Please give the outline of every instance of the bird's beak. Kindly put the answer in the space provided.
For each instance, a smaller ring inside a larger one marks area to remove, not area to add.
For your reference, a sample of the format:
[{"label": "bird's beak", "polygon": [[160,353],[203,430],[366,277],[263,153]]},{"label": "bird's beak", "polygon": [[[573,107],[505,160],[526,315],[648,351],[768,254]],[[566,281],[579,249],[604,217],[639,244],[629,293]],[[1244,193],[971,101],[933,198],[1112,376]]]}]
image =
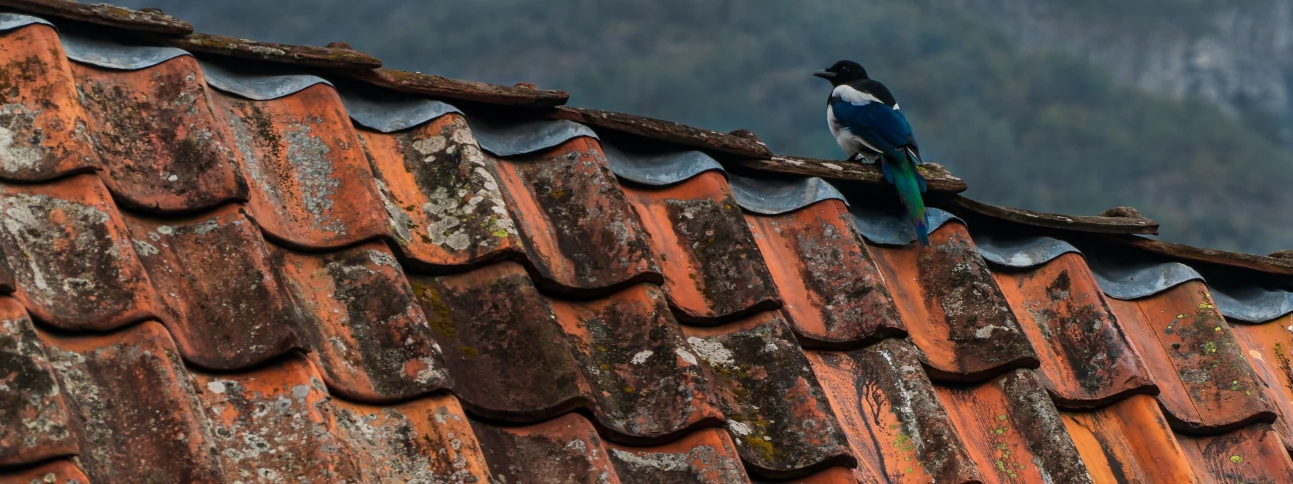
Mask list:
[{"label": "bird's beak", "polygon": [[825,70],[820,70],[813,73],[814,76],[817,77],[829,80],[836,78],[836,73]]}]

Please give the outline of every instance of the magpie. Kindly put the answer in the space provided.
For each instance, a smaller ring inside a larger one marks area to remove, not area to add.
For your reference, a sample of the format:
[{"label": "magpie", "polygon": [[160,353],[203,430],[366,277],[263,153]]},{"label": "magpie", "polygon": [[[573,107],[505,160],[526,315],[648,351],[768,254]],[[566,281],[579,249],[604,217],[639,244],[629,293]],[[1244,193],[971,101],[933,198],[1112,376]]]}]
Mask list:
[{"label": "magpie", "polygon": [[921,194],[926,191],[926,182],[916,168],[921,162],[918,146],[911,128],[894,97],[883,84],[870,78],[863,66],[853,61],[841,60],[824,70],[815,72],[814,76],[828,80],[832,85],[826,111],[829,129],[839,145],[849,156],[848,161],[874,161],[879,163],[886,180],[894,185],[915,229],[916,235],[922,246],[928,246],[927,216]]}]

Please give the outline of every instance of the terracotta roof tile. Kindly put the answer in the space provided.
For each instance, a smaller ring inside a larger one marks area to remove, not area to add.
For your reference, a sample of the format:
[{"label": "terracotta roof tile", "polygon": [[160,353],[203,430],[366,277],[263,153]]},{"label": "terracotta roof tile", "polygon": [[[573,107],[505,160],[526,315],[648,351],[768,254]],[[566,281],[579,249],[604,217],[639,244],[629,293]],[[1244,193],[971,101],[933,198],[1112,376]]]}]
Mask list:
[{"label": "terracotta roof tile", "polygon": [[316,84],[288,96],[268,101],[255,101],[224,94],[213,95],[217,112],[230,127],[250,189],[249,211],[266,232],[290,245],[312,248],[335,248],[387,233],[387,223],[380,215],[384,210],[362,147],[334,89],[326,85]]},{"label": "terracotta roof tile", "polygon": [[411,284],[456,383],[454,392],[471,412],[491,418],[522,422],[531,422],[551,417],[588,402],[580,374],[580,366],[548,300],[539,293],[520,265],[506,261],[462,274],[438,277],[410,277]]},{"label": "terracotta roof tile", "polygon": [[456,399],[451,396],[438,395],[402,404],[378,407],[351,403],[335,399],[331,401],[337,426],[351,447],[351,454],[358,460],[365,482],[422,482],[475,483],[491,482],[484,456],[467,417]]},{"label": "terracotta roof tile", "polygon": [[103,166],[105,183],[123,205],[170,212],[203,210],[226,202],[248,200],[248,187],[238,170],[234,137],[225,122],[217,117],[209,100],[211,93],[198,62],[192,56],[181,56],[146,69],[130,71],[102,69],[74,63],[71,70],[87,114],[87,127]]},{"label": "terracotta roof tile", "polygon": [[606,292],[638,282],[661,282],[660,270],[639,218],[621,190],[597,141],[581,136],[541,153],[506,160],[498,165],[501,184],[505,187],[529,257],[539,277],[538,284],[560,292],[589,295]]},{"label": "terracotta roof tile", "polygon": [[1251,367],[1230,326],[1216,309],[1206,286],[1197,281],[1189,281],[1150,297],[1133,301],[1108,300],[1117,319],[1152,373],[1162,393],[1158,397],[1174,427],[1181,431],[1210,433],[1223,432],[1257,421],[1274,422],[1274,407],[1267,395],[1266,387]]},{"label": "terracotta roof tile", "polygon": [[0,251],[18,286],[15,295],[34,317],[56,327],[73,330],[109,330],[156,315],[156,299],[148,277],[131,243],[121,216],[102,182],[92,175],[78,175],[49,184],[26,186],[0,184],[0,209],[6,216],[0,235]]},{"label": "terracotta roof tile", "polygon": [[261,233],[239,206],[229,206],[207,214],[183,220],[126,217],[132,243],[165,307],[163,322],[168,326],[184,359],[202,367],[223,370],[242,369],[276,357],[303,344],[295,330],[302,318],[278,273],[283,260],[262,238]]},{"label": "terracotta roof tile", "polygon": [[324,255],[304,254],[282,251],[285,284],[303,316],[296,331],[311,349],[308,356],[323,372],[323,379],[336,394],[360,401],[383,402],[407,399],[452,385],[432,330],[397,261],[384,244],[372,242]]},{"label": "terracotta roof tile", "polygon": [[1023,270],[1003,270],[994,272],[997,281],[1042,362],[1039,375],[1058,405],[1066,407],[1094,407],[1120,399],[1131,393],[1153,393],[1157,391],[1147,368],[1122,331],[1096,281],[1079,253],[1066,253],[1041,266]]},{"label": "terracotta roof tile", "polygon": [[37,466],[11,472],[0,471],[0,484],[84,484],[90,481],[73,461],[65,459],[50,461]]},{"label": "terracotta roof tile", "polygon": [[0,467],[10,467],[38,462],[54,457],[76,454],[79,450],[77,442],[69,431],[67,410],[43,347],[25,310],[13,298],[0,298]]},{"label": "terracotta roof tile", "polygon": [[390,230],[406,258],[434,270],[465,267],[510,253],[523,254],[524,249],[498,181],[497,161],[480,150],[463,116],[451,113],[409,130],[389,134],[365,130],[359,131],[390,221]]},{"label": "terracotta roof tile", "polygon": [[584,483],[619,483],[615,470],[603,441],[589,421],[576,414],[567,414],[555,419],[527,427],[500,427],[473,421],[474,432],[481,443],[493,477],[500,482],[532,483],[555,482]]},{"label": "terracotta roof tile", "polygon": [[739,482],[746,482],[748,478],[735,448],[728,434],[718,429],[706,429],[687,435],[672,443],[655,447],[634,447],[608,443],[608,454],[621,482],[625,484],[663,484],[680,483],[717,484]]},{"label": "terracotta roof tile", "polygon": [[680,319],[694,323],[712,324],[736,319],[756,312],[780,307],[780,300],[749,228],[722,174],[711,170],[674,186],[659,189],[625,187],[625,192],[643,221],[664,274],[664,288]]},{"label": "terracotta roof tile", "polygon": [[846,206],[838,200],[826,200],[796,211],[772,216],[747,213],[746,218],[771,276],[785,302],[785,315],[799,337],[817,347],[850,347],[906,332],[888,288],[856,229]]},{"label": "terracotta roof tile", "polygon": [[1,153],[4,161],[0,163],[0,177],[11,180],[45,181],[70,172],[90,170],[98,166],[100,162],[91,141],[84,109],[77,99],[70,63],[64,56],[57,32],[51,26],[33,25],[0,34],[0,68],[4,73],[0,78],[0,116],[4,117],[6,126],[11,132],[12,139]]},{"label": "terracotta roof tile", "polygon": [[1293,482],[1293,461],[1278,435],[1265,424],[1256,424],[1222,435],[1206,437],[1193,437],[1179,436],[1183,449],[1190,458],[1196,473],[1213,482]]},{"label": "terracotta roof tile", "polygon": [[895,482],[968,482],[982,479],[977,469],[931,382],[921,369],[918,352],[911,343],[891,338],[865,348],[846,352],[826,351],[810,351],[806,354],[848,438],[853,454],[858,457],[857,478],[864,481],[879,477]]},{"label": "terracotta roof tile", "polygon": [[580,365],[593,402],[596,420],[612,437],[631,442],[643,442],[671,439],[690,428],[721,423],[722,416],[710,381],[712,377],[690,354],[681,329],[671,315],[661,290],[654,285],[639,284],[596,302],[578,303],[561,302],[553,304],[556,315]]},{"label": "terracotta roof tile", "polygon": [[784,319],[776,312],[764,312],[744,320],[713,328],[686,327],[688,341],[699,360],[711,368],[723,397],[720,401],[728,422],[727,427],[744,461],[761,475],[777,478],[797,477],[831,465],[854,466],[857,458],[850,453],[847,439],[832,410],[827,397]]},{"label": "terracotta roof tile", "polygon": [[915,243],[900,247],[872,245],[868,247],[889,286],[898,310],[914,341],[924,354],[924,361],[936,379],[979,381],[1015,368],[1038,366],[1037,356],[986,264],[975,248],[964,225],[951,221],[930,234],[931,248],[922,252]]},{"label": "terracotta roof tile", "polygon": [[[1292,480],[1287,442],[1293,441],[1289,273],[1272,259],[1187,248],[1107,233],[1145,231],[1128,217],[1070,217],[994,207],[978,211],[944,195],[929,203],[956,213],[922,249],[864,214],[886,212],[891,197],[867,198],[853,188],[887,190],[874,166],[768,156],[751,132],[724,134],[612,112],[532,109],[564,103],[565,93],[452,80],[335,61],[332,50],[283,45],[275,67],[184,55],[122,69],[95,48],[103,29],[81,22],[65,54],[56,28],[12,24],[0,37],[0,117],[14,139],[0,150],[0,445],[0,482],[64,481],[256,481],[300,475],[323,481],[425,482],[1032,482]],[[152,32],[134,41],[169,45],[155,31],[185,26],[150,13],[115,20],[113,8],[35,0],[6,4],[26,12]],[[1154,279],[1135,270],[1166,261],[1183,277],[1124,295],[1106,269]],[[931,164],[931,191],[961,191],[965,183]],[[770,188],[741,181],[804,175],[828,177]],[[1113,251],[1122,257],[1092,273],[1085,259]],[[500,149],[552,135],[551,127],[564,131],[526,149]],[[1207,283],[1229,283],[1215,305]],[[455,107],[412,94],[471,101]],[[678,169],[687,160],[708,160],[701,170]]]},{"label": "terracotta roof tile", "polygon": [[1064,423],[1093,479],[1097,482],[1157,482],[1196,483],[1203,482],[1191,467],[1190,461],[1169,426],[1153,397],[1145,395],[1135,395],[1100,410],[1085,412],[1067,412],[1063,414]]},{"label": "terracotta roof tile", "polygon": [[752,479],[752,482],[759,483],[770,483],[774,482],[778,483],[795,484],[852,484],[866,481],[860,481],[855,477],[850,469],[842,467],[832,467],[805,477],[788,480],[768,480],[756,478]]},{"label": "terracotta roof tile", "polygon": [[220,481],[224,475],[215,454],[209,451],[210,437],[204,431],[204,413],[195,396],[178,352],[163,326],[154,322],[145,322],[113,334],[101,336],[65,337],[42,333],[47,352],[72,418],[71,427],[80,444],[78,459],[91,480],[111,482],[128,481],[142,475],[154,480],[169,482]]},{"label": "terracotta roof tile", "polygon": [[1027,482],[1058,482],[1075,483],[1092,481],[1075,446],[1065,428],[1064,423],[1034,371],[1026,369],[1018,369],[1007,373],[990,382],[966,387],[937,387],[939,396],[986,482],[1005,482],[1017,479]]},{"label": "terracotta roof tile", "polygon": [[1246,357],[1265,387],[1279,417],[1274,425],[1286,446],[1293,445],[1293,427],[1290,420],[1293,415],[1293,346],[1293,331],[1288,328],[1293,325],[1293,313],[1266,323],[1257,325],[1243,324],[1230,324],[1235,336]]},{"label": "terracotta roof tile", "polygon": [[353,481],[360,476],[359,464],[346,445],[338,439],[335,420],[325,407],[328,392],[310,364],[294,358],[273,366],[238,375],[195,375],[194,382],[201,409],[209,420],[211,444],[219,450],[219,462],[227,478],[270,480],[290,476],[310,481],[327,482]]}]

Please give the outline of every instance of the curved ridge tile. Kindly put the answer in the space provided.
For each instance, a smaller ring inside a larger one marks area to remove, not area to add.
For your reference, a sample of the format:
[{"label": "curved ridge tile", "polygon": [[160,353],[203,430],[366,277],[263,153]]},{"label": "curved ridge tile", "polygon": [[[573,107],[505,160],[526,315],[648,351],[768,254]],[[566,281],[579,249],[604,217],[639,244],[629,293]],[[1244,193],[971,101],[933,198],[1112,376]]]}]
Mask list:
[{"label": "curved ridge tile", "polygon": [[679,184],[664,188],[624,187],[623,191],[642,219],[664,275],[664,289],[680,320],[698,324],[713,324],[780,307],[781,301],[755,240],[721,172],[710,171]]},{"label": "curved ridge tile", "polygon": [[854,471],[858,482],[969,482],[982,480],[976,466],[956,431],[931,382],[921,369],[918,350],[909,342],[890,338],[868,347],[847,352],[823,351],[807,351],[806,355],[847,435],[853,454],[859,457],[859,465]]},{"label": "curved ridge tile", "polygon": [[784,320],[775,312],[764,312],[746,319],[716,328],[684,327],[693,354],[686,355],[705,363],[713,372],[728,430],[742,458],[756,473],[769,478],[789,478],[802,476],[833,465],[856,467],[857,459],[851,454],[847,437],[837,421],[827,396]]},{"label": "curved ridge tile", "polygon": [[0,471],[0,483],[25,484],[85,484],[91,482],[72,459],[60,459],[44,463],[36,467],[9,472]]},{"label": "curved ridge tile", "polygon": [[489,468],[496,482],[519,483],[573,483],[620,484],[619,479],[606,447],[592,425],[582,417],[572,413],[541,423],[525,427],[503,427],[471,421],[477,439],[481,442]]},{"label": "curved ridge tile", "polygon": [[1147,263],[1130,261],[1115,263],[1098,258],[1087,259],[1092,272],[1104,293],[1113,299],[1132,300],[1152,296],[1190,281],[1203,281],[1203,277],[1190,267],[1178,262]]},{"label": "curved ridge tile", "polygon": [[371,242],[346,250],[320,255],[285,253],[284,281],[304,315],[299,332],[312,350],[307,356],[324,372],[324,381],[337,393],[348,398],[375,403],[406,399],[452,385],[430,327],[396,259],[382,242]]},{"label": "curved ridge tile", "polygon": [[15,295],[35,318],[54,326],[69,330],[108,330],[157,315],[156,297],[139,258],[128,240],[127,230],[107,190],[96,176],[86,174],[64,179],[49,185],[0,185],[0,249],[17,285]]},{"label": "curved ridge tile", "polygon": [[1012,307],[1041,361],[1040,376],[1058,406],[1068,408],[1098,407],[1133,393],[1157,393],[1149,371],[1122,331],[1104,297],[1080,255],[1076,253],[1065,253],[1039,266],[1021,271],[996,271],[994,275],[1006,299]]},{"label": "curved ridge tile", "polygon": [[386,93],[382,96],[375,96],[367,92],[362,92],[350,89],[341,89],[339,94],[350,118],[357,124],[382,133],[392,133],[416,127],[451,113],[463,114],[458,108],[444,102],[420,97]]},{"label": "curved ridge tile", "polygon": [[165,306],[164,320],[185,359],[201,367],[222,370],[243,369],[281,355],[302,345],[296,330],[303,318],[279,276],[279,267],[284,263],[264,241],[260,231],[239,206],[228,206],[211,213],[181,221],[127,217],[132,242]]},{"label": "curved ridge tile", "polygon": [[510,254],[525,254],[523,245],[499,183],[497,161],[481,152],[472,135],[465,118],[455,113],[449,113],[410,130],[391,134],[360,130],[359,135],[367,154],[395,241],[406,258],[428,268],[441,270],[472,265]]},{"label": "curved ridge tile", "polygon": [[1120,324],[1153,375],[1162,393],[1158,397],[1174,429],[1181,432],[1204,434],[1225,432],[1258,421],[1273,422],[1276,416],[1265,386],[1248,362],[1230,326],[1216,309],[1205,285],[1198,281],[1189,281],[1154,296],[1133,301],[1108,300]]},{"label": "curved ridge tile", "polygon": [[[225,479],[204,430],[204,416],[200,402],[192,395],[187,375],[169,335],[160,324],[149,321],[110,335],[87,337],[60,337],[40,332],[72,418],[72,430],[81,444],[78,460],[92,482],[129,482],[142,475],[161,482],[219,482]],[[118,394],[130,395],[119,399]]]},{"label": "curved ridge tile", "polygon": [[486,267],[463,275],[413,279],[414,290],[445,353],[446,362],[457,383],[455,391],[476,414],[500,420],[526,422],[547,418],[577,407],[587,407],[611,438],[636,443],[656,442],[672,438],[689,428],[717,424],[722,418],[705,368],[696,364],[658,289],[647,285],[636,286],[591,303],[553,302],[539,295],[520,266],[509,262]]},{"label": "curved ridge tile", "polygon": [[331,399],[337,425],[348,444],[353,448],[361,463],[362,482],[457,483],[479,483],[492,482],[484,456],[467,417],[454,397],[446,395],[422,398],[397,406],[373,407]]},{"label": "curved ridge tile", "polygon": [[1203,484],[1203,480],[1192,471],[1190,459],[1184,452],[1153,397],[1145,395],[1135,395],[1108,407],[1090,412],[1066,412],[1062,414],[1065,426],[1079,452],[1088,471],[1096,482],[1166,482],[1186,484]]},{"label": "curved ridge tile", "polygon": [[621,482],[625,484],[654,484],[679,483],[716,484],[739,483],[749,481],[739,456],[728,434],[718,429],[706,429],[695,432],[669,444],[653,447],[632,447],[607,443],[608,454]]},{"label": "curved ridge tile", "polygon": [[221,95],[215,95],[216,105],[230,127],[251,194],[248,209],[266,233],[291,245],[317,249],[338,247],[386,234],[387,222],[380,215],[384,210],[374,185],[373,177],[358,138],[334,90],[328,86],[314,85],[294,94],[268,102],[258,102]]},{"label": "curved ridge tile", "polygon": [[248,197],[248,185],[238,170],[233,135],[212,109],[209,92],[196,60],[186,56],[167,61],[148,69],[131,71],[107,70],[77,65],[72,68],[89,121],[89,129],[107,173],[105,183],[123,205],[144,210],[166,211],[197,211],[231,201],[245,201]]},{"label": "curved ridge tile", "polygon": [[[907,245],[916,241],[914,229],[908,219],[896,205],[883,207],[866,204],[855,204],[850,206],[850,211],[853,215],[855,225],[859,233],[873,244],[892,246],[898,246]],[[960,219],[945,211],[927,206],[926,211],[928,223],[927,228],[931,235],[948,221],[955,220],[964,224]]]},{"label": "curved ridge tile", "polygon": [[905,334],[905,329],[888,288],[861,237],[854,229],[851,215],[843,202],[828,200],[791,213],[769,216],[747,213],[745,217],[779,293],[785,302],[783,310],[796,333],[807,345],[818,347],[851,347],[888,336]]},{"label": "curved ridge tile", "polygon": [[143,69],[157,65],[177,57],[191,55],[180,48],[146,45],[125,45],[105,39],[78,35],[62,31],[60,35],[67,58],[74,61],[109,69],[124,70],[134,70]]},{"label": "curved ridge tile", "polygon": [[481,148],[495,156],[504,158],[538,153],[567,144],[571,141],[583,137],[598,139],[597,135],[591,128],[568,120],[537,119],[515,123],[498,123],[474,117],[468,117],[472,130]]},{"label": "curved ridge tile", "polygon": [[987,482],[1008,482],[1016,480],[1032,482],[1088,483],[1092,481],[1059,413],[1050,401],[1040,380],[1032,370],[1016,369],[990,382],[971,387],[937,387],[938,393],[954,424]]},{"label": "curved ridge tile", "polygon": [[196,394],[209,426],[211,445],[223,471],[229,476],[289,476],[304,482],[361,482],[361,468],[353,449],[337,436],[335,416],[327,404],[330,400],[323,382],[310,364],[298,358],[290,358],[278,364],[248,373],[229,375],[193,374],[193,387],[199,390]]},{"label": "curved ridge tile", "polygon": [[1211,437],[1195,437],[1179,436],[1183,448],[1195,467],[1195,472],[1206,477],[1209,482],[1293,482],[1293,460],[1279,437],[1268,425],[1260,424],[1246,427],[1230,433]]},{"label": "curved ridge tile", "polygon": [[279,74],[269,75],[231,70],[222,65],[209,62],[199,62],[209,85],[218,90],[256,101],[269,101],[292,95],[319,84],[333,86],[330,82],[318,76],[298,74]]},{"label": "curved ridge tile", "polygon": [[85,113],[80,103],[70,64],[64,55],[58,34],[52,26],[35,24],[0,33],[0,87],[0,178],[24,181],[45,181],[73,172],[94,170],[100,163],[97,152],[90,137]]},{"label": "curved ridge tile", "polygon": [[660,290],[652,285],[643,284],[623,290],[600,301],[581,303],[554,302],[553,306],[558,320],[575,350],[574,355],[583,367],[583,373],[595,405],[593,409],[598,425],[610,431],[609,439],[645,443],[670,439],[692,427],[721,425],[723,417],[710,382],[711,376],[705,367],[688,358],[688,346]]},{"label": "curved ridge tile", "polygon": [[6,12],[0,12],[0,32],[5,32],[34,24],[54,27],[53,23],[41,18],[23,14]]},{"label": "curved ridge tile", "polygon": [[889,287],[897,308],[913,340],[925,355],[923,359],[933,379],[960,381],[981,381],[1014,368],[1038,366],[1038,357],[986,263],[978,253],[964,225],[958,222],[947,224],[930,234],[931,246],[923,249],[915,244],[903,246],[867,246]]},{"label": "curved ridge tile", "polygon": [[78,443],[69,430],[69,419],[63,399],[42,344],[26,312],[15,299],[0,297],[0,467],[11,467],[39,462],[56,457],[76,454],[79,450]]},{"label": "curved ridge tile", "polygon": [[1293,315],[1288,315],[1276,321],[1260,325],[1236,324],[1231,326],[1237,340],[1247,357],[1248,361],[1269,391],[1275,410],[1279,416],[1274,425],[1286,444],[1293,444],[1293,329]]},{"label": "curved ridge tile", "polygon": [[835,187],[823,179],[815,177],[798,178],[790,181],[780,180],[763,180],[732,175],[728,175],[728,181],[736,201],[744,210],[765,215],[776,215],[797,210],[827,200],[838,200],[847,206],[847,200]]},{"label": "curved ridge tile", "polygon": [[571,347],[549,302],[538,293],[521,266],[509,261],[459,275],[436,277],[410,276],[414,292],[441,348],[447,365],[456,382],[454,392],[473,413],[498,420],[528,422],[549,417],[588,403],[577,363],[571,353]]},{"label": "curved ridge tile", "polygon": [[1228,318],[1240,321],[1257,324],[1268,322],[1286,315],[1293,314],[1293,292],[1281,290],[1269,290],[1258,286],[1235,287],[1226,287],[1208,286],[1219,311]]},{"label": "curved ridge tile", "polygon": [[1080,251],[1067,242],[1050,237],[1040,236],[1018,238],[1010,237],[1002,237],[986,232],[979,234],[974,234],[973,239],[980,254],[989,262],[999,265],[1021,269],[1025,269],[1045,264],[1065,254],[1072,253],[1080,253]]},{"label": "curved ridge tile", "polygon": [[586,136],[568,141],[556,148],[531,157],[497,163],[498,178],[506,193],[530,262],[538,276],[536,282],[555,291],[586,296],[605,293],[639,282],[662,283],[663,278],[641,220],[630,204],[610,169],[597,141]]},{"label": "curved ridge tile", "polygon": [[637,183],[654,186],[667,186],[687,180],[707,171],[723,171],[722,166],[715,160],[702,152],[694,150],[653,153],[626,152],[611,144],[603,142],[602,147],[612,170],[618,177]]}]

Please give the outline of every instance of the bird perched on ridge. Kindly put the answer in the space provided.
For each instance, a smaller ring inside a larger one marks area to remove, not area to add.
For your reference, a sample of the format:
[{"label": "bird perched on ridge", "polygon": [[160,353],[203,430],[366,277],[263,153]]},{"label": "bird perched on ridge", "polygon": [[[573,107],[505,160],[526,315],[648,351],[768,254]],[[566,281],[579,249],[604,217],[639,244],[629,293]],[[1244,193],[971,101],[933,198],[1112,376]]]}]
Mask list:
[{"label": "bird perched on ridge", "polygon": [[926,190],[926,182],[915,167],[921,163],[918,146],[911,128],[894,97],[883,84],[870,78],[864,68],[854,61],[841,60],[825,70],[817,71],[814,75],[828,80],[833,87],[827,103],[827,121],[832,134],[851,160],[877,160],[887,181],[894,185],[913,225],[918,239],[923,247],[928,245],[927,217],[922,195]]}]

